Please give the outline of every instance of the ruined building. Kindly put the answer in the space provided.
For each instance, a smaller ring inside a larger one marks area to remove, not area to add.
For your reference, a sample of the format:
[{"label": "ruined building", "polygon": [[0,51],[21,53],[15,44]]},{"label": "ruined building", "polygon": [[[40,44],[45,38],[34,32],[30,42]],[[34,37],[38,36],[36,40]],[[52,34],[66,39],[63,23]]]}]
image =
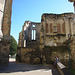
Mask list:
[{"label": "ruined building", "polygon": [[38,46],[38,43],[41,47],[40,43],[44,45],[45,46],[57,46],[61,44],[68,39],[68,34],[71,34],[74,38],[75,32],[74,28],[75,28],[74,18],[74,14],[72,13],[65,13],[63,14],[43,14],[41,18],[41,23],[36,23],[28,21],[25,21],[24,25],[23,26],[22,30],[19,34],[19,47],[31,47],[32,45],[36,45],[37,44]]},{"label": "ruined building", "polygon": [[[68,64],[69,60],[69,58],[68,45],[64,44],[64,42],[65,42],[70,38],[68,37],[73,37],[74,39],[75,35],[75,29],[74,14],[72,13],[65,13],[63,14],[43,14],[41,17],[41,22],[39,23],[37,23],[29,21],[25,21],[25,22],[23,26],[22,30],[19,34],[18,52],[17,53],[17,61],[22,62],[35,64],[33,63],[43,63],[45,59],[46,64],[47,63],[50,63],[48,62],[53,61],[55,56],[61,57],[59,58],[61,62],[62,61],[65,65]],[[71,36],[68,36],[69,35]]]},{"label": "ruined building", "polygon": [[17,46],[22,47],[31,47],[39,45],[40,39],[40,23],[37,23],[29,21],[25,21],[24,25],[23,26],[22,30],[19,34],[19,45]]},{"label": "ruined building", "polygon": [[[68,34],[72,35],[73,37],[75,34],[75,29],[74,31],[75,26],[74,19],[74,14],[72,13],[65,13],[63,14],[43,14],[42,17],[41,22],[42,28],[40,29],[44,31],[42,32],[40,32],[44,35],[41,35],[40,33],[40,40],[41,44],[43,41],[44,45],[49,46],[57,46],[61,44],[68,39]],[[42,36],[44,37],[42,38],[41,39]]]},{"label": "ruined building", "polygon": [[12,7],[12,0],[0,0],[0,69],[2,65],[3,66],[4,66],[8,65],[9,61],[9,54],[10,40],[10,34],[11,20],[11,15],[12,9],[11,11]]}]

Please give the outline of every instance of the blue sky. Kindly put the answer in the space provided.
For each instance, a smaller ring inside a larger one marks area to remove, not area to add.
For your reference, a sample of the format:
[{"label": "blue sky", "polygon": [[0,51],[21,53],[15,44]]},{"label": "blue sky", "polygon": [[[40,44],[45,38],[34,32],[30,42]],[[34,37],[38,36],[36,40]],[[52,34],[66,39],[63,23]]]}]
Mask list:
[{"label": "blue sky", "polygon": [[11,36],[12,34],[18,43],[19,35],[20,31],[21,33],[22,27],[23,25],[26,20],[28,21],[29,20],[35,22],[41,22],[41,15],[44,13],[53,13],[58,14],[65,13],[74,12],[73,3],[68,2],[68,0],[13,0],[12,8],[12,12],[11,25]]}]

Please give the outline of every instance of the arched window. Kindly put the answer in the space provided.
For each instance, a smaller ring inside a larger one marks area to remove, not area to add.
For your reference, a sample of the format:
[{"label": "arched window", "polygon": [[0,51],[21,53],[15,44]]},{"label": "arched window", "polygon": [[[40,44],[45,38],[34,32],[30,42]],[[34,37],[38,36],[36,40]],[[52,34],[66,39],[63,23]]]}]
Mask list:
[{"label": "arched window", "polygon": [[54,32],[53,31],[52,23],[50,23],[50,33]]},{"label": "arched window", "polygon": [[32,40],[36,40],[36,30],[32,30]]},{"label": "arched window", "polygon": [[48,33],[48,24],[46,23],[45,29],[46,27],[46,33]]},{"label": "arched window", "polygon": [[61,33],[61,27],[59,22],[57,25],[57,32],[60,33]]},{"label": "arched window", "polygon": [[62,26],[62,32],[65,33],[65,23],[63,23]]}]

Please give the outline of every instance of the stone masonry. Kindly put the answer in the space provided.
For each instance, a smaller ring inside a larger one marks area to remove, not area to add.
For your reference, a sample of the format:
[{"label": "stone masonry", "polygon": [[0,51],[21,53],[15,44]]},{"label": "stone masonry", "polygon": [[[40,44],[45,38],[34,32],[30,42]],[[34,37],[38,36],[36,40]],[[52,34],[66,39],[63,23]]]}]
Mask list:
[{"label": "stone masonry", "polygon": [[[68,34],[72,35],[73,37],[75,34],[75,29],[74,31],[75,26],[74,19],[74,14],[72,13],[66,13],[62,14],[43,14],[42,17],[41,21],[42,27],[42,29],[40,33],[41,33],[40,36],[41,36],[40,39],[41,45],[44,41],[44,46],[56,46],[61,45],[64,41],[68,40]],[[43,33],[42,31],[43,29]]]},{"label": "stone masonry", "polygon": [[10,31],[11,23],[11,19],[12,5],[12,0],[5,0],[4,10],[2,24],[2,29],[3,37],[0,42],[0,66],[7,66],[9,63],[9,54],[10,40]]},{"label": "stone masonry", "polygon": [[[38,46],[40,41],[40,23],[37,23],[29,21],[25,21],[24,25],[23,26],[22,30],[19,34],[19,45],[17,46],[22,47],[27,47]],[[31,45],[32,44],[34,45]]]},{"label": "stone masonry", "polygon": [[[17,58],[19,58],[20,62],[31,63],[41,63],[46,62],[44,63],[49,63],[49,59],[50,61],[54,61],[54,57],[57,56],[59,57],[60,61],[61,62],[63,62],[67,67],[69,63],[68,64],[69,60],[69,55],[68,48],[66,48],[65,46],[64,52],[62,49],[64,47],[60,48],[62,46],[64,46],[64,41],[65,43],[68,39],[68,34],[70,34],[70,38],[71,37],[75,38],[75,32],[74,27],[75,29],[74,14],[72,13],[65,13],[63,14],[43,14],[41,17],[41,23],[38,23],[27,21],[26,20],[23,26],[22,30],[19,35],[18,53]],[[51,55],[48,50],[50,50],[49,48],[53,47],[51,48],[57,48],[61,50],[52,49],[54,50],[51,53]],[[36,30],[36,34],[34,31],[32,30]],[[35,33],[36,35],[33,34]],[[72,46],[71,48],[73,48]],[[73,43],[72,44],[73,46]],[[67,46],[68,47],[68,44]]]}]

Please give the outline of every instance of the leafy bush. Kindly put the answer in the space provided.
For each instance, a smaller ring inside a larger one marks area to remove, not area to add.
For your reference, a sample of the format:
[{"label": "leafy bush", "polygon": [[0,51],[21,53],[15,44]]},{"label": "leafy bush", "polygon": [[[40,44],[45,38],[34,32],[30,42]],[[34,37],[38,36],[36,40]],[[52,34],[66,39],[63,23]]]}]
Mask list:
[{"label": "leafy bush", "polygon": [[12,56],[12,55],[16,54],[17,50],[17,43],[14,37],[12,35],[11,37],[10,48],[9,54]]}]

